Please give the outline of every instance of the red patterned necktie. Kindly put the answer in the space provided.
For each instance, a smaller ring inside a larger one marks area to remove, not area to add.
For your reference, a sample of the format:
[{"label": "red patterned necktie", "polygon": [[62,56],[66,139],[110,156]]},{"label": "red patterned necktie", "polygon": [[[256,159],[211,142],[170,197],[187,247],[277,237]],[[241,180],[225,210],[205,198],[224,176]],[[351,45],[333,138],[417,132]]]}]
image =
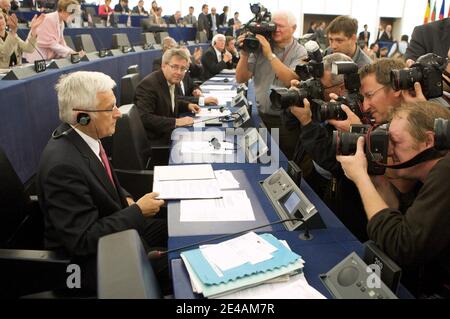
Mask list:
[{"label": "red patterned necktie", "polygon": [[112,184],[115,186],[114,180],[113,179],[111,170],[107,156],[103,147],[100,141],[99,140],[100,152],[100,157],[103,163],[108,176]]}]

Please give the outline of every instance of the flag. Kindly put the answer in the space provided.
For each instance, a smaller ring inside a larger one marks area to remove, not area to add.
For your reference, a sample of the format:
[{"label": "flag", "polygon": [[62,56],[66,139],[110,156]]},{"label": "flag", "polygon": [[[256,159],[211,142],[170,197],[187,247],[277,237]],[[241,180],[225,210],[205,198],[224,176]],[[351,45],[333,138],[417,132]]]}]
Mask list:
[{"label": "flag", "polygon": [[445,0],[443,0],[442,3],[439,15],[439,20],[443,20],[444,18],[445,4]]},{"label": "flag", "polygon": [[436,19],[436,4],[437,0],[435,0],[433,10],[432,12],[430,21],[435,21]]},{"label": "flag", "polygon": [[424,18],[424,24],[428,23],[429,22],[430,14],[430,0],[427,0],[427,5]]}]

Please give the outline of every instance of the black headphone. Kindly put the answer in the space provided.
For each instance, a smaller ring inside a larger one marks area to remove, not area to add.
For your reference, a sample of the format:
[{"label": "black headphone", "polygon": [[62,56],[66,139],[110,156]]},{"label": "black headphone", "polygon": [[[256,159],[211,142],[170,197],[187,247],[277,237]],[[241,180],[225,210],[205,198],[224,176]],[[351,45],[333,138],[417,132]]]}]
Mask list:
[{"label": "black headphone", "polygon": [[77,116],[77,123],[83,126],[85,126],[89,124],[91,119],[89,115],[86,113],[79,113]]},{"label": "black headphone", "polygon": [[59,134],[57,134],[57,130],[54,130],[52,134],[52,138],[55,139],[57,139],[63,136],[65,136],[69,134],[73,129],[75,127],[79,125],[84,126],[88,125],[89,124],[91,119],[89,115],[86,113],[80,113],[78,114],[77,115],[77,120],[76,118],[77,125],[68,129],[64,131]]}]

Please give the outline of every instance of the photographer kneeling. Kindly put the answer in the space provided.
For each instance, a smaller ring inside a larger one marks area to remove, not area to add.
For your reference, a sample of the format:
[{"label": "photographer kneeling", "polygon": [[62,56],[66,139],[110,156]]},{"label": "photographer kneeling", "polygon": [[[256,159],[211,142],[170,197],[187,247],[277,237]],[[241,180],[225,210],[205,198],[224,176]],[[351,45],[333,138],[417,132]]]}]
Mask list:
[{"label": "photographer kneeling", "polygon": [[450,184],[448,180],[450,173],[450,126],[448,122],[450,118],[450,110],[432,102],[420,102],[403,105],[393,109],[392,118],[389,128],[389,155],[395,164],[403,164],[396,174],[402,178],[422,182],[423,186],[405,214],[389,206],[385,200],[386,196],[395,196],[384,176],[376,176],[380,179],[384,179],[384,183],[377,180],[378,187],[385,185],[383,192],[379,193],[367,171],[368,167],[367,157],[364,151],[364,138],[358,138],[355,156],[337,156],[347,177],[355,183],[360,193],[369,222],[367,230],[370,238],[395,261],[404,269],[404,282],[416,295],[424,296],[436,293],[443,296],[449,297],[450,277],[450,198]]}]

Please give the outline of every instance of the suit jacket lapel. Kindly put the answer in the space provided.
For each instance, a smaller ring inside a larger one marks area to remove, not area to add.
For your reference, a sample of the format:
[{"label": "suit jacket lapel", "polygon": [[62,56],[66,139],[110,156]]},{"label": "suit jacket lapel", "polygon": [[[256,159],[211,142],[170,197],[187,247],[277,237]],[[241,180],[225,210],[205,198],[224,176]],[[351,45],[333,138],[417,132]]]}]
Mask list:
[{"label": "suit jacket lapel", "polygon": [[[79,151],[82,156],[84,157],[88,164],[90,169],[97,178],[108,192],[112,196],[114,200],[122,204],[116,189],[112,184],[103,165],[88,145],[84,141],[79,134],[72,130],[67,137],[74,145]],[[64,123],[63,130],[67,130],[70,126]],[[120,187],[116,179],[115,178],[116,186]]]}]

